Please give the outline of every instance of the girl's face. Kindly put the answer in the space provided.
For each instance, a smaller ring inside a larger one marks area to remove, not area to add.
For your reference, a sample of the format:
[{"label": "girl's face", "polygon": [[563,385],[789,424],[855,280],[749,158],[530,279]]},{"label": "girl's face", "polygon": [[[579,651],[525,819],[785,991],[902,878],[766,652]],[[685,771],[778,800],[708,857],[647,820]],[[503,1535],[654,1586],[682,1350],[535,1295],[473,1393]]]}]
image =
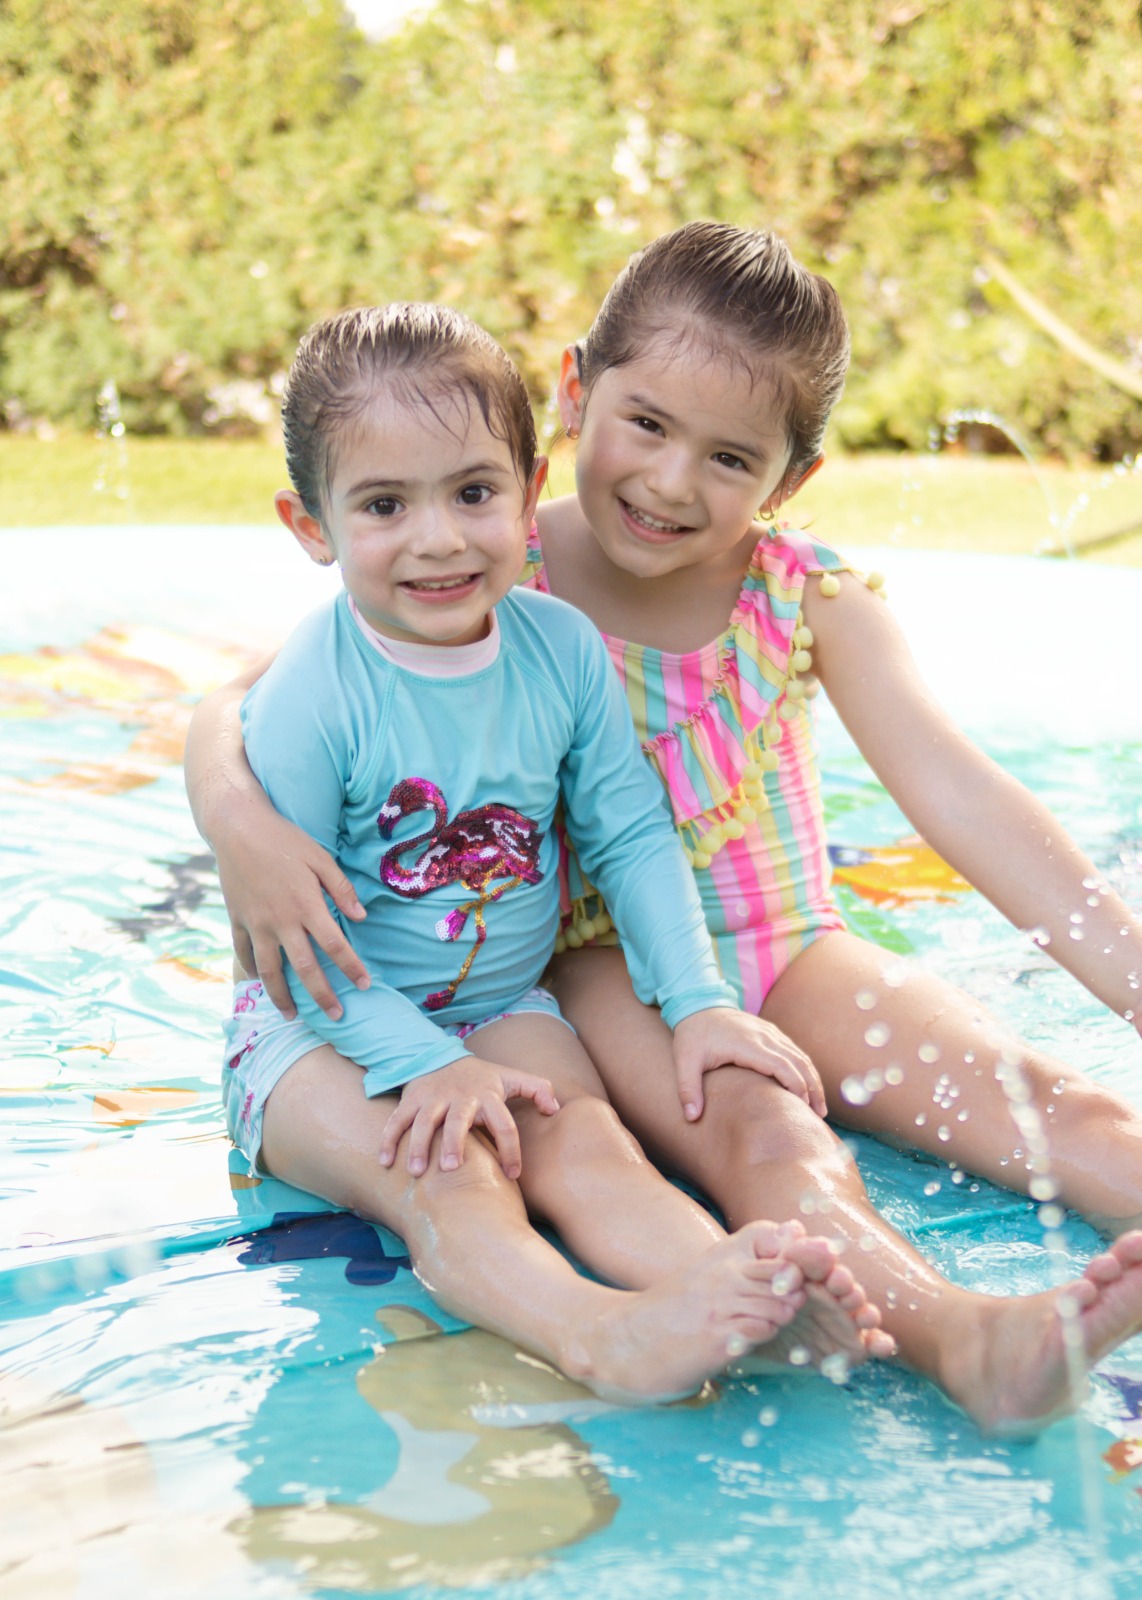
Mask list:
[{"label": "girl's face", "polygon": [[760,510],[773,511],[793,490],[783,484],[790,454],[783,419],[764,374],[756,382],[742,364],[712,353],[700,345],[656,340],[633,362],[603,371],[584,396],[572,361],[565,357],[559,395],[564,424],[580,434],[576,467],[579,498],[585,517],[603,550],[616,566],[642,578],[660,576],[733,552],[749,532]]},{"label": "girl's face", "polygon": [[334,463],[320,523],[308,514],[296,493],[283,491],[276,498],[278,513],[313,559],[326,564],[331,556],[340,565],[343,582],[365,619],[382,635],[407,642],[460,646],[486,636],[490,612],[514,584],[524,563],[527,533],[547,466],[541,458],[528,484],[523,486],[509,445],[492,434],[477,407],[463,398],[432,397],[438,416],[429,407],[381,387],[364,413],[335,440]]}]

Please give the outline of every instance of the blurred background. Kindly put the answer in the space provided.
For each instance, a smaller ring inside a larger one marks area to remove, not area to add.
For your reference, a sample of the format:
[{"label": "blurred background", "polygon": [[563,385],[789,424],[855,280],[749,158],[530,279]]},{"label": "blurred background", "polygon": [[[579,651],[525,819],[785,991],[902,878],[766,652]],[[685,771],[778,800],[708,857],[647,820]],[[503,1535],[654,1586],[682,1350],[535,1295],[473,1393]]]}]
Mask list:
[{"label": "blurred background", "polygon": [[585,330],[614,273],[635,247],[684,220],[704,216],[775,229],[841,292],[855,337],[851,379],[830,433],[831,467],[802,498],[831,538],[1011,551],[1069,546],[1117,561],[1142,562],[1142,402],[1142,191],[1142,25],[1135,0],[627,0],[357,0],[4,0],[0,31],[0,524],[121,521],[266,521],[281,472],[276,399],[298,335],[316,318],[345,306],[400,297],[458,304],[500,337],[525,370],[543,427],[561,347]]}]

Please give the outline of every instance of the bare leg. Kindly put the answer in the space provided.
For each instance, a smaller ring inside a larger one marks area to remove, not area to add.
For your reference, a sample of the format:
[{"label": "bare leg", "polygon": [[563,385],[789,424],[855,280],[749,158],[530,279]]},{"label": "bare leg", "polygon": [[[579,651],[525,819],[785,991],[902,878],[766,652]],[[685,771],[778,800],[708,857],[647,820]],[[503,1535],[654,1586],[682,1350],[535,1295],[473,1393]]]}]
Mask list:
[{"label": "bare leg", "polygon": [[[1142,1220],[1142,1113],[1074,1069],[1022,1043],[969,997],[923,969],[848,933],[833,933],[816,942],[783,974],[766,1001],[761,1015],[781,1028],[811,1055],[823,1079],[831,1115],[845,1125],[923,1149],[996,1183],[1026,1193],[1034,1176],[1036,1198],[1052,1198],[1040,1172],[1030,1171],[1035,1123],[1044,1131],[1049,1151],[1049,1176],[1063,1201],[1112,1234],[1121,1232]],[[851,1078],[872,1094],[864,1105],[847,1098],[843,1085]],[[1018,1093],[1021,1080],[1029,1096],[1015,1114],[1002,1078]]]},{"label": "bare leg", "polygon": [[[698,1124],[686,1124],[674,1088],[670,1035],[655,1012],[641,1006],[633,996],[620,951],[583,950],[560,959],[553,983],[565,1013],[576,1025],[619,1114],[655,1160],[690,1177],[719,1204],[732,1228],[754,1217],[812,1217],[813,1227],[837,1240],[909,1364],[934,1380],[985,1428],[1030,1425],[1045,1420],[1070,1404],[1067,1362],[1058,1310],[1059,1291],[1027,1297],[984,1297],[953,1286],[874,1210],[848,1151],[820,1119],[770,1079],[729,1067],[706,1077],[707,1108]],[[1079,1303],[1089,1362],[1142,1327],[1142,1271],[1134,1261],[1141,1237],[1131,1233],[1089,1267],[1080,1284],[1068,1287]],[[819,987],[809,1009],[823,1009]]]},{"label": "bare leg", "polygon": [[522,1344],[601,1393],[628,1400],[662,1398],[690,1391],[748,1346],[767,1340],[794,1316],[800,1301],[800,1270],[783,1257],[779,1229],[759,1224],[707,1249],[689,1268],[641,1294],[613,1289],[581,1277],[530,1225],[518,1186],[508,1181],[483,1139],[471,1138],[460,1170],[442,1173],[435,1155],[427,1174],[414,1180],[400,1163],[385,1169],[376,1158],[381,1130],[395,1101],[363,1097],[360,1070],[326,1046],[299,1060],[275,1087],[267,1103],[263,1128],[263,1161],[281,1179],[395,1229],[405,1240],[416,1270],[436,1298],[452,1312]]},{"label": "bare leg", "polygon": [[[552,1226],[586,1266],[610,1281],[639,1290],[659,1284],[698,1262],[725,1234],[706,1210],[661,1177],[606,1100],[604,1087],[590,1059],[569,1029],[550,1017],[524,1015],[488,1025],[471,1036],[472,1050],[488,1059],[521,1066],[557,1082],[561,1109],[557,1118],[542,1117],[529,1102],[516,1107],[523,1163],[520,1185],[530,1214]],[[806,1237],[799,1221],[790,1219],[781,1235],[781,1256],[797,1267],[803,1279],[796,1317],[764,1347],[765,1358],[784,1362],[795,1349],[805,1350],[816,1365],[829,1356],[843,1356],[845,1366],[893,1353],[891,1340],[879,1331],[880,1315],[847,1265],[837,1263],[834,1245],[820,1237]]]}]

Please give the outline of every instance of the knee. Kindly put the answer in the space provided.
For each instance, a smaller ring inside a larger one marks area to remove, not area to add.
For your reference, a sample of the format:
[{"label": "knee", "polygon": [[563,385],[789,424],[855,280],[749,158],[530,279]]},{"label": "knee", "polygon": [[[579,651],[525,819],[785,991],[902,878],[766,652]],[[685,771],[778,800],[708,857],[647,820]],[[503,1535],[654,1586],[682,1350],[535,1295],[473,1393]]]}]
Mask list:
[{"label": "knee", "polygon": [[783,1091],[780,1099],[766,1107],[750,1108],[730,1121],[726,1134],[727,1165],[737,1170],[783,1168],[786,1172],[800,1170],[813,1182],[850,1180],[855,1170],[855,1163],[848,1148],[819,1116],[792,1094]]},{"label": "knee", "polygon": [[577,1094],[565,1100],[556,1114],[549,1117],[529,1112],[521,1116],[519,1125],[526,1169],[528,1149],[541,1152],[546,1162],[560,1161],[573,1162],[580,1168],[596,1160],[643,1159],[641,1150],[633,1136],[622,1124],[616,1111],[608,1101],[592,1094]]}]

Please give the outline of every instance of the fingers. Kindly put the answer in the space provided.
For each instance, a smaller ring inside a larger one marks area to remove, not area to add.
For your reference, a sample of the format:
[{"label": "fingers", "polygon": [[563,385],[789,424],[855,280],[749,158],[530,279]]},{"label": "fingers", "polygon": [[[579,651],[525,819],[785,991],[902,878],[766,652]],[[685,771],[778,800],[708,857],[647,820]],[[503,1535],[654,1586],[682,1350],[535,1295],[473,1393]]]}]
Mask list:
[{"label": "fingers", "polygon": [[[349,941],[332,919],[327,918],[324,924],[313,933],[313,937],[318,945],[348,979],[361,991],[370,987],[370,980],[368,970]],[[361,916],[365,914],[361,907]]]},{"label": "fingers", "polygon": [[[333,857],[321,849],[320,854],[314,866],[314,870],[323,888],[341,912],[352,920],[359,921],[365,918],[366,912],[350,882]],[[319,935],[317,940],[350,977],[348,970]]]},{"label": "fingers", "polygon": [[384,1128],[378,1151],[378,1160],[383,1167],[392,1167],[401,1138],[413,1123],[417,1109],[409,1102],[401,1100],[393,1110]]},{"label": "fingers", "polygon": [[517,1180],[522,1170],[522,1161],[518,1129],[513,1117],[502,1100],[497,1097],[489,1097],[478,1109],[474,1118],[469,1119],[469,1127],[473,1121],[480,1123],[491,1137],[501,1166],[507,1178]]},{"label": "fingers", "polygon": [[267,996],[286,1019],[293,1019],[296,1015],[296,1009],[284,975],[281,958],[281,951],[276,941],[264,943],[255,935],[253,946],[254,969],[264,986]]},{"label": "fingers", "polygon": [[552,1115],[559,1110],[559,1103],[549,1080],[524,1073],[519,1073],[504,1069],[501,1074],[503,1099],[522,1098],[530,1099],[543,1115]]},{"label": "fingers", "polygon": [[291,941],[285,952],[296,975],[312,998],[333,1021],[339,1020],[343,1014],[343,1007],[331,988],[324,969],[317,958],[313,946],[303,931],[303,940]]},{"label": "fingers", "polygon": [[676,1076],[678,1092],[684,1116],[689,1123],[699,1120],[704,1109],[704,1095],[702,1082],[704,1067],[700,1061],[684,1057],[676,1062]]}]

